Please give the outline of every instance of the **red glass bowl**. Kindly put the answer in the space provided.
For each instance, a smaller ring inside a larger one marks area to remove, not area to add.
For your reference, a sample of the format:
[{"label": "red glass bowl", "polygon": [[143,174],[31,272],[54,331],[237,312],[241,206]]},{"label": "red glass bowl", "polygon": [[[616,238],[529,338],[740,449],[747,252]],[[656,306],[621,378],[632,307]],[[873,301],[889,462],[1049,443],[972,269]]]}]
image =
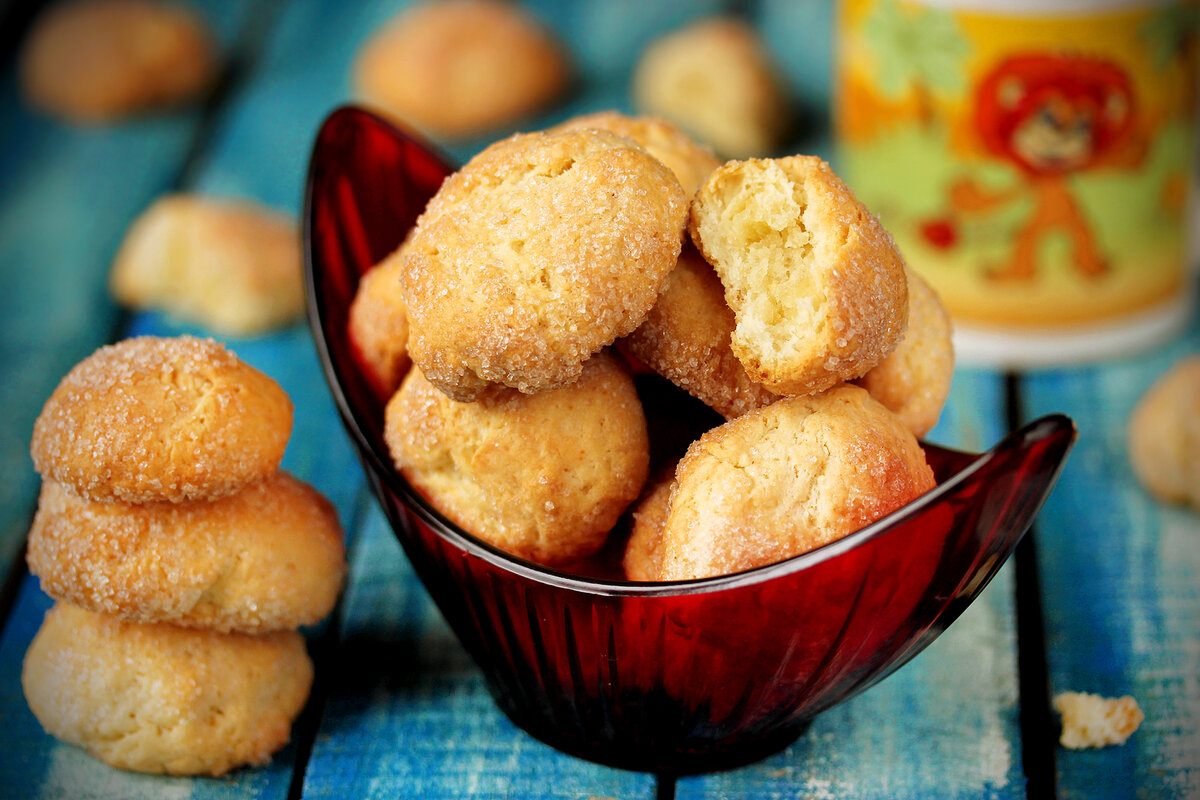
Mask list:
[{"label": "red glass bowl", "polygon": [[497,704],[523,729],[568,753],[623,768],[672,773],[706,771],[750,762],[791,742],[814,715],[881,680],[924,648],[970,604],[1013,551],[1053,484],[1076,435],[1072,422],[1059,414],[1035,421],[981,456],[925,445],[939,487],[856,534],[787,561],[735,575],[684,582],[643,584],[571,576],[514,558],[476,539],[445,519],[392,468],[382,436],[383,403],[360,370],[346,334],[347,312],[361,274],[396,247],[451,167],[428,147],[367,112],[349,106],[335,111],[320,128],[310,166],[304,218],[309,319],[333,396],[372,486],[416,571],[452,628],[482,670]]}]

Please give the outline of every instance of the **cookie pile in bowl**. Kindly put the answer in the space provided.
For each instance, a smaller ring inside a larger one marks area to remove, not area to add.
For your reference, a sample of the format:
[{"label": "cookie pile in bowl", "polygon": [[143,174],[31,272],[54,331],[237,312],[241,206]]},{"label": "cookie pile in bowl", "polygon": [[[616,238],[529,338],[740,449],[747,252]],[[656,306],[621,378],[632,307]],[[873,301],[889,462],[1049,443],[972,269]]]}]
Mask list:
[{"label": "cookie pile in bowl", "polygon": [[[498,141],[456,172],[420,142],[368,113],[348,106],[330,115],[318,135],[310,170],[305,218],[310,322],[336,400],[372,484],[420,577],[485,675],[498,704],[526,730],[571,753],[627,768],[677,771],[712,769],[754,759],[793,740],[813,714],[871,684],[918,652],[978,594],[1027,527],[1073,437],[1069,420],[1049,417],[979,458],[917,443],[940,409],[952,370],[947,331],[937,334],[938,307],[912,314],[909,297],[928,299],[877,222],[823,162],[807,156],[715,164],[710,154],[661,122],[609,116]],[[666,166],[689,150],[708,160],[708,168]]]}]

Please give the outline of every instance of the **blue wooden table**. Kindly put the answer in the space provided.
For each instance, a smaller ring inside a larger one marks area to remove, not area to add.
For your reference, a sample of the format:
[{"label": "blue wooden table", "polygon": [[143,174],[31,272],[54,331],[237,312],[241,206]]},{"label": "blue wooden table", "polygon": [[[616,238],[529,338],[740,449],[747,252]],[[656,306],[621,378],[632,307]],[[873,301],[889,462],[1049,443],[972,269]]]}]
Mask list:
[{"label": "blue wooden table", "polygon": [[[296,402],[296,426],[283,465],[331,497],[348,533],[350,572],[343,598],[328,623],[307,633],[319,677],[288,746],[267,766],[213,779],[164,778],[115,771],[44,734],[24,702],[19,679],[22,657],[50,602],[24,568],[23,545],[39,485],[27,452],[33,420],[62,374],[99,345],[135,334],[208,333],[152,313],[127,316],[113,306],[104,287],[111,259],[127,224],[161,192],[178,189],[248,197],[298,215],[308,152],[320,119],[349,96],[348,65],[362,40],[403,3],[396,0],[344,3],[337,0],[192,0],[218,32],[229,69],[218,93],[205,105],[109,127],[79,130],[28,112],[15,89],[12,48],[29,13],[19,1],[4,6],[4,60],[0,70],[0,539],[0,796],[52,798],[389,797],[724,798],[1200,798],[1200,514],[1157,504],[1133,480],[1123,442],[1126,417],[1141,392],[1178,357],[1200,349],[1200,327],[1134,359],[1015,376],[963,366],[932,442],[982,450],[1022,421],[1057,410],[1075,417],[1081,436],[1064,474],[1020,553],[955,625],[910,664],[871,690],[819,716],[801,739],[774,757],[740,770],[677,779],[610,769],[560,754],[514,727],[493,705],[479,672],[454,639],[409,567],[365,484],[330,400],[304,324],[262,338],[226,340],[241,357],[275,377]],[[619,0],[565,4],[528,2],[573,49],[582,76],[573,95],[529,126],[542,126],[587,109],[630,109],[627,87],[633,58],[648,39],[690,17],[726,6],[717,0],[657,4]],[[799,96],[806,120],[790,149],[827,155],[830,4],[766,0],[735,5],[756,20]],[[1136,697],[1147,715],[1142,728],[1122,747],[1080,752],[1058,749],[1049,695],[1066,689]],[[448,145],[449,154],[463,160],[486,142]]]}]

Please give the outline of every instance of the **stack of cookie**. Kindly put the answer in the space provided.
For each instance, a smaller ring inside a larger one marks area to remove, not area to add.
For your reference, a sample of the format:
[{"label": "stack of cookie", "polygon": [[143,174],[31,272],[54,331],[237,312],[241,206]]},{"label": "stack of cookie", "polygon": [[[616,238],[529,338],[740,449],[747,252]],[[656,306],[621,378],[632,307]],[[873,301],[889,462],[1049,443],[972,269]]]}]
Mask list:
[{"label": "stack of cookie", "polygon": [[291,431],[293,406],[280,386],[215,341],[186,337],[142,337],[103,347],[72,369],[49,398],[33,429],[32,456],[44,483],[28,546],[28,564],[46,592],[58,601],[47,615],[26,656],[22,679],[29,706],[47,731],[116,767],[145,772],[219,775],[240,765],[264,763],[283,743],[310,690],[314,671],[298,627],[320,621],[333,607],[345,573],[342,532],[334,509],[318,492],[278,469]]}]

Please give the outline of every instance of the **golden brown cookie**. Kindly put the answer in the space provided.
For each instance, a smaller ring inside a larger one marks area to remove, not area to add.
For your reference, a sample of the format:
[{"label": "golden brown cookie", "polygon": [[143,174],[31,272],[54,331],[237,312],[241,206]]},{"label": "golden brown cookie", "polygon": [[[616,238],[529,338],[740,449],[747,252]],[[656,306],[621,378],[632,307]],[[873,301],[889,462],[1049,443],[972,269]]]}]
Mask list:
[{"label": "golden brown cookie", "polygon": [[355,60],[353,79],[356,93],[366,102],[436,136],[461,137],[494,129],[526,116],[551,102],[565,90],[572,71],[566,52],[548,31],[516,4],[494,0],[447,0],[421,3],[404,10],[363,45]]},{"label": "golden brown cookie", "polygon": [[254,335],[282,327],[298,319],[304,311],[303,275],[299,232],[296,224],[285,216],[255,203],[179,194],[158,199],[131,224],[116,255],[110,275],[110,288],[117,302],[136,309],[158,309],[228,336]]},{"label": "golden brown cookie", "polygon": [[689,225],[692,238],[719,275],[737,322],[730,345],[752,379],[778,394],[799,395],[821,392],[841,382],[860,377],[890,353],[904,333],[907,310],[907,282],[904,262],[887,232],[821,158],[794,155],[786,158],[729,162],[710,175],[692,203]]},{"label": "golden brown cookie", "polygon": [[1060,744],[1071,749],[1095,748],[1123,744],[1136,730],[1144,719],[1144,714],[1133,697],[1108,698],[1100,695],[1076,692],[1063,692],[1054,696],[1052,703],[1061,716]]},{"label": "golden brown cookie", "polygon": [[650,43],[636,65],[633,86],[634,101],[640,111],[668,118],[710,146],[726,159],[770,156],[784,133],[789,115],[786,90],[762,40],[750,25],[734,18],[714,17],[702,19]]},{"label": "golden brown cookie", "polygon": [[494,383],[532,392],[564,386],[578,378],[585,359],[642,323],[679,254],[688,204],[676,177],[633,141],[599,129],[517,135],[489,146],[443,184],[418,221],[403,265],[409,326],[409,356],[431,382],[457,400],[470,401]]},{"label": "golden brown cookie", "polygon": [[292,403],[276,381],[244,362],[218,342],[189,336],[166,338],[146,336],[102,347],[74,367],[59,383],[34,424],[31,452],[35,467],[44,478],[68,485],[74,492],[92,500],[119,500],[133,503],[217,498],[234,492],[274,472],[281,461],[292,427]]},{"label": "golden brown cookie", "polygon": [[379,390],[389,396],[399,385],[410,365],[407,346],[409,332],[402,282],[402,263],[408,239],[400,247],[364,275],[358,286],[348,312],[348,334],[358,359],[365,372]]},{"label": "golden brown cookie", "polygon": [[657,581],[661,572],[663,531],[670,508],[670,499],[674,481],[674,465],[670,465],[657,476],[637,503],[632,513],[633,521],[631,532],[624,551],[622,563],[626,578],[631,581]]},{"label": "golden brown cookie", "polygon": [[84,500],[53,481],[45,481],[29,538],[26,560],[47,594],[84,608],[140,622],[168,622],[182,626],[251,633],[289,629],[318,622],[332,610],[345,573],[343,537],[335,509],[311,487],[280,471],[227,497],[209,501],[135,504]]},{"label": "golden brown cookie", "polygon": [[935,426],[949,393],[953,377],[954,361],[951,320],[947,311],[934,291],[913,270],[906,270],[908,278],[908,327],[895,349],[878,364],[855,382],[899,416],[902,422],[918,437],[923,437]]},{"label": "golden brown cookie", "polygon": [[491,393],[474,403],[455,402],[433,387],[418,370],[411,370],[386,409],[385,438],[397,467],[441,512],[465,530],[509,553],[545,564],[563,564],[598,551],[622,512],[640,493],[648,472],[649,446],[644,414],[631,378],[616,359],[603,352],[588,361],[579,380],[572,385],[527,396],[513,390]]},{"label": "golden brown cookie", "polygon": [[256,636],[187,629],[165,624],[133,623],[59,603],[48,612],[25,657],[21,680],[29,707],[45,729],[58,739],[79,746],[108,765],[127,770],[184,775],[220,775],[238,766],[263,764],[288,741],[291,724],[305,703],[314,677],[302,636],[292,630]]},{"label": "golden brown cookie", "polygon": [[590,113],[573,117],[551,128],[546,132],[591,128],[607,130],[635,141],[672,171],[680,183],[687,197],[692,197],[703,182],[721,163],[709,147],[696,141],[668,120],[650,116],[628,116],[612,110]]},{"label": "golden brown cookie", "polygon": [[622,341],[626,349],[651,369],[685,390],[728,419],[775,401],[778,396],[750,378],[741,362],[732,352],[729,342],[735,327],[734,315],[726,303],[723,286],[713,268],[692,247],[685,247],[658,300],[643,324]]},{"label": "golden brown cookie", "polygon": [[1200,509],[1200,353],[1179,360],[1143,394],[1130,416],[1127,428],[1127,446],[1134,473],[1147,491],[1165,502],[1184,504]]},{"label": "golden brown cookie", "polygon": [[208,27],[199,17],[182,6],[145,0],[76,0],[57,4],[37,20],[21,52],[20,83],[24,96],[32,105],[70,121],[89,123],[104,122],[193,98],[213,83],[218,68],[215,46]]},{"label": "golden brown cookie", "polygon": [[710,430],[692,445],[680,463],[663,536],[662,580],[689,579],[732,573],[780,561],[839,539],[900,507],[934,486],[933,474],[915,438],[894,415],[859,387],[845,385],[815,396],[785,398]]}]

